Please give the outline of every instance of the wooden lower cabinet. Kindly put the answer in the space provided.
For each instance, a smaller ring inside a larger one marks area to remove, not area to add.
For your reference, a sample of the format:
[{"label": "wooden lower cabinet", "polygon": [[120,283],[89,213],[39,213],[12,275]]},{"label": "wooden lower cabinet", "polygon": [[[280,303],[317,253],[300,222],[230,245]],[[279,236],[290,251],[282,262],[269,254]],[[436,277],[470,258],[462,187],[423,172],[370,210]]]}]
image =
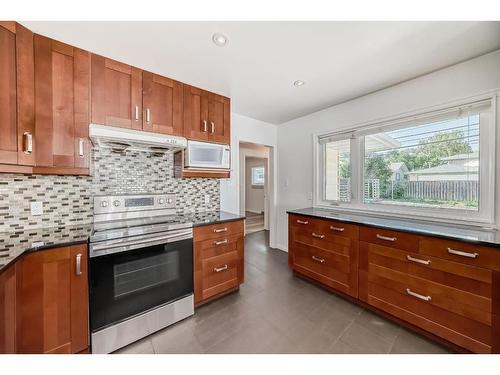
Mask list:
[{"label": "wooden lower cabinet", "polygon": [[[396,319],[449,343],[454,347],[477,353],[500,353],[500,318],[500,250],[458,241],[440,239],[391,230],[341,223],[337,221],[296,215],[289,215],[289,263],[293,270],[326,286],[358,299],[361,304],[386,313]],[[334,239],[326,228],[345,228],[341,233],[352,241]],[[353,268],[343,257],[351,253]],[[356,227],[359,232],[359,243],[355,232],[350,226]],[[349,274],[356,274],[357,283]]]},{"label": "wooden lower cabinet", "polygon": [[88,311],[88,299],[87,244],[40,251],[27,255],[16,264],[17,278],[17,288],[16,315],[17,321],[16,344],[18,353],[78,353],[88,348],[89,344]]},{"label": "wooden lower cabinet", "polygon": [[240,220],[231,222],[219,224],[203,226],[194,228],[194,289],[195,306],[198,306],[237,289],[244,279],[244,220]]},{"label": "wooden lower cabinet", "polygon": [[16,332],[15,328],[16,318],[16,264],[3,271],[0,275],[0,354],[4,353],[9,354],[16,353]]}]

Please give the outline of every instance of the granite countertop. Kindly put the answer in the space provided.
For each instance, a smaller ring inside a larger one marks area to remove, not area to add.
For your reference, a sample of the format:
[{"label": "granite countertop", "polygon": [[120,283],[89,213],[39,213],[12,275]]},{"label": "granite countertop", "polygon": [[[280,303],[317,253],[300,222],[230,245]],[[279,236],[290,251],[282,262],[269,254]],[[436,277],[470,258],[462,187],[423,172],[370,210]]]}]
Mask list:
[{"label": "granite countertop", "polygon": [[[93,223],[76,225],[60,226],[28,230],[15,230],[7,232],[0,232],[0,271],[16,260],[22,255],[30,252],[65,246],[69,246],[83,243],[87,243],[91,234]],[[244,219],[244,216],[237,215],[222,211],[212,211],[180,215],[178,219],[188,222],[192,222],[194,226],[200,226],[220,223]]]},{"label": "granite countertop", "polygon": [[448,239],[457,240],[478,244],[500,248],[500,231],[495,229],[482,228],[469,226],[450,225],[446,224],[425,222],[400,218],[382,218],[358,214],[346,213],[330,209],[308,208],[303,209],[289,210],[288,213],[335,220],[348,223],[355,223],[367,226],[397,230],[417,234],[426,235]]}]

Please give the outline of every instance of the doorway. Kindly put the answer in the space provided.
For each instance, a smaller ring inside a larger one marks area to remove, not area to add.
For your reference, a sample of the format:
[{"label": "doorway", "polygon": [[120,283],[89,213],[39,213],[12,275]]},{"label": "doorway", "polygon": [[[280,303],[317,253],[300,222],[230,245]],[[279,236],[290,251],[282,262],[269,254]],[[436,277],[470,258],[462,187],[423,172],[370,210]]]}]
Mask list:
[{"label": "doorway", "polygon": [[270,148],[266,146],[249,143],[240,143],[240,208],[241,214],[246,216],[245,229],[246,234],[269,230],[269,199],[270,175],[269,170]]}]

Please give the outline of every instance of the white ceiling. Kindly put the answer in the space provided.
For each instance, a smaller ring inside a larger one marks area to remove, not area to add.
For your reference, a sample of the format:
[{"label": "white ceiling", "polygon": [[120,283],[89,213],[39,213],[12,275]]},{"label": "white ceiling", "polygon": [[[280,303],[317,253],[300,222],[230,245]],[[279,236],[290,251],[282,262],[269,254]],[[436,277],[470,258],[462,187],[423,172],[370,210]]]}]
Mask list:
[{"label": "white ceiling", "polygon": [[[231,97],[234,112],[268,122],[278,124],[456,63],[500,48],[500,22],[129,22],[115,21],[67,22],[31,21],[22,23],[34,31],[80,47],[157,73]],[[227,47],[218,47],[211,42],[212,33],[222,33],[230,37]],[[292,86],[295,80],[304,80],[306,85],[299,87]]]}]

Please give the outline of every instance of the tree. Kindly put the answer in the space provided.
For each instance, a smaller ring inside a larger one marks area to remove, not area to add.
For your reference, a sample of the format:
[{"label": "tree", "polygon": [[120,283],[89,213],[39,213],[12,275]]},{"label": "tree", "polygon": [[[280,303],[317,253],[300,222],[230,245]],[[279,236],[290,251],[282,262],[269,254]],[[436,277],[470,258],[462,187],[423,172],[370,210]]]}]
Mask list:
[{"label": "tree", "polygon": [[347,158],[341,158],[339,162],[339,174],[340,178],[350,178],[350,170],[349,159]]},{"label": "tree", "polygon": [[365,177],[369,179],[378,179],[382,182],[385,182],[389,180],[392,174],[392,172],[389,167],[387,162],[383,156],[379,155],[370,155],[365,161]]}]

